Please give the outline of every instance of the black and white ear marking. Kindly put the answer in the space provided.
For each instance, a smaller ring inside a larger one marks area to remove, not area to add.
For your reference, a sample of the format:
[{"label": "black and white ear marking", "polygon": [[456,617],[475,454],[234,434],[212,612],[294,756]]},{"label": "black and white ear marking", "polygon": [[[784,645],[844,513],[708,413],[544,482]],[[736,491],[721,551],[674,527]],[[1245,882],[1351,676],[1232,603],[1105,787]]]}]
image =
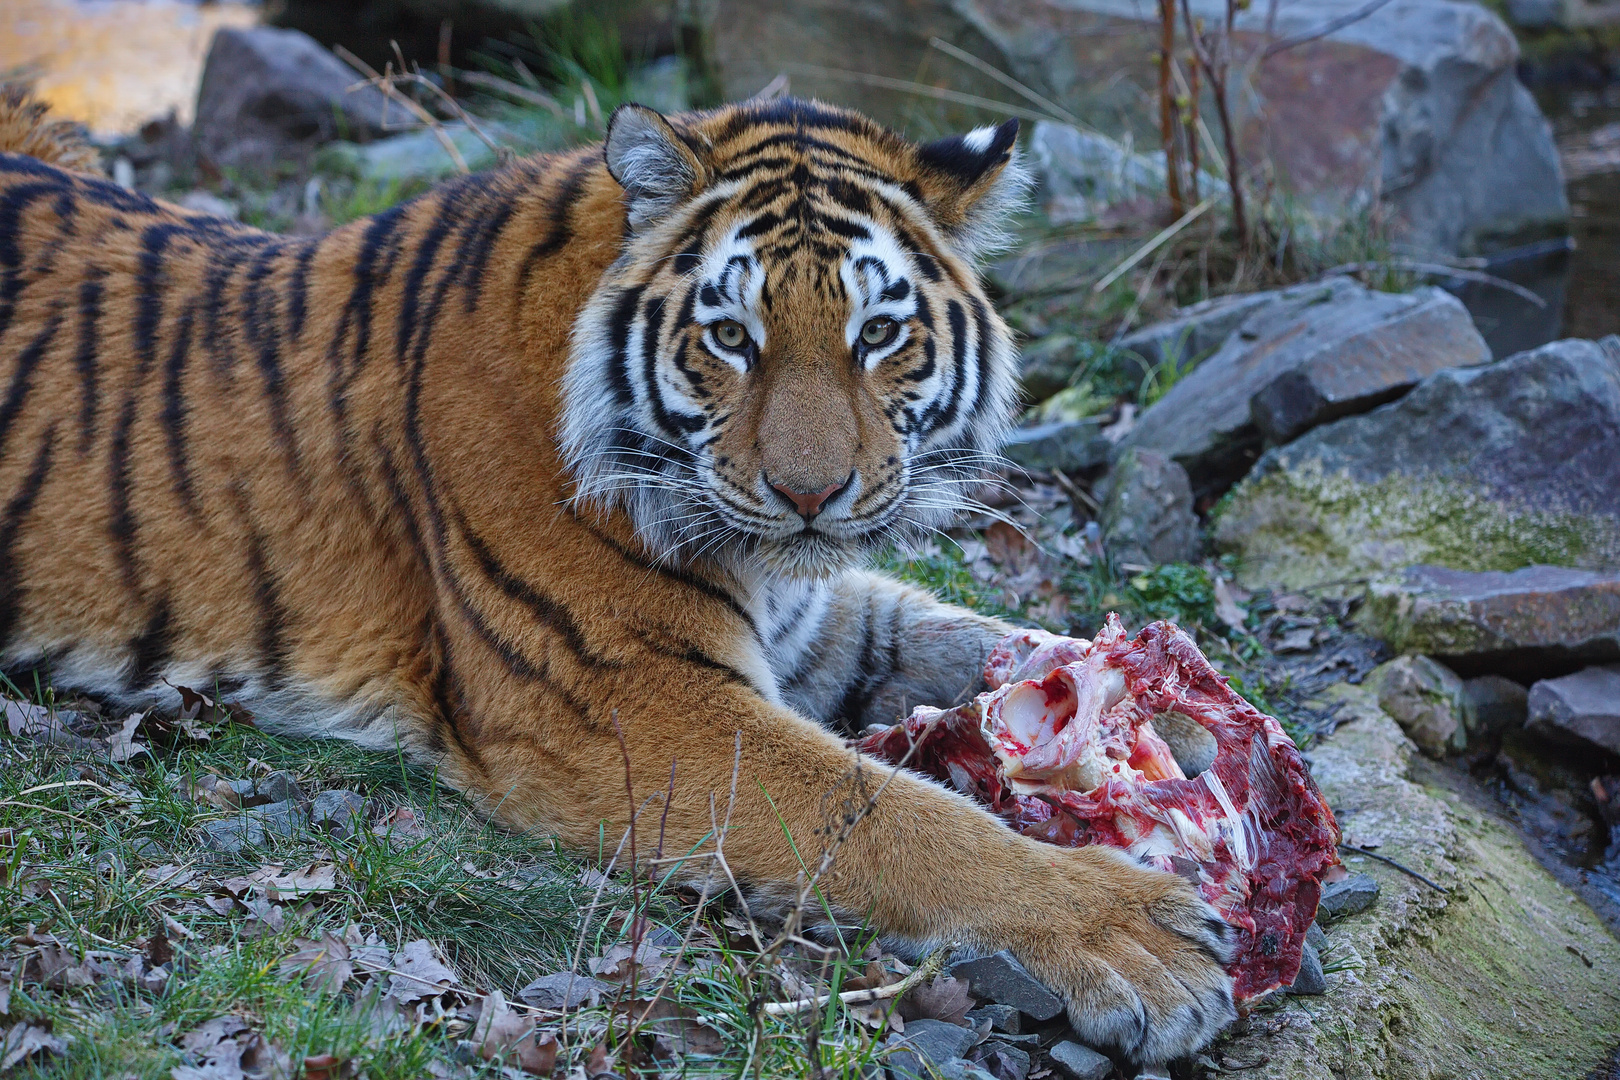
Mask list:
[{"label": "black and white ear marking", "polygon": [[654,109],[627,103],[616,108],[609,121],[604,148],[604,157],[608,170],[629,195],[629,225],[634,232],[660,220],[698,191],[705,177],[703,166],[693,151],[663,116]]},{"label": "black and white ear marking", "polygon": [[1006,246],[1010,238],[1006,230],[1006,219],[1023,204],[1030,182],[1029,174],[1020,162],[1015,140],[1020,126],[1016,118],[998,125],[981,127],[967,133],[923,144],[917,148],[917,161],[923,173],[923,188],[928,200],[959,253],[973,263]]},{"label": "black and white ear marking", "polygon": [[981,127],[962,135],[952,136],[922,145],[918,148],[918,160],[925,166],[955,178],[965,188],[973,187],[993,166],[1003,166],[1010,162],[1012,149],[1019,129],[1019,121],[1015,118],[998,125]]}]

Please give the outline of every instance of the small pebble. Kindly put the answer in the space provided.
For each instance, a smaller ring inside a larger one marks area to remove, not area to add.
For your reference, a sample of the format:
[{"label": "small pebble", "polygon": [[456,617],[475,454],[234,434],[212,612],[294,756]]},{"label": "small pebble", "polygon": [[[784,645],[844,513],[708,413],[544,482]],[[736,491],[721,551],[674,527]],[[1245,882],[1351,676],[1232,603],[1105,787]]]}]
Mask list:
[{"label": "small pebble", "polygon": [[1317,916],[1318,921],[1328,922],[1360,913],[1373,906],[1379,894],[1380,888],[1377,880],[1364,873],[1354,873],[1349,878],[1326,886],[1322,891]]},{"label": "small pebble", "polygon": [[1113,1063],[1109,1058],[1077,1042],[1063,1041],[1051,1047],[1048,1053],[1063,1075],[1072,1080],[1104,1080],[1113,1072]]},{"label": "small pebble", "polygon": [[1311,996],[1325,994],[1327,986],[1319,954],[1315,947],[1307,943],[1303,946],[1301,966],[1293,982],[1287,989],[1287,993],[1298,996]]}]

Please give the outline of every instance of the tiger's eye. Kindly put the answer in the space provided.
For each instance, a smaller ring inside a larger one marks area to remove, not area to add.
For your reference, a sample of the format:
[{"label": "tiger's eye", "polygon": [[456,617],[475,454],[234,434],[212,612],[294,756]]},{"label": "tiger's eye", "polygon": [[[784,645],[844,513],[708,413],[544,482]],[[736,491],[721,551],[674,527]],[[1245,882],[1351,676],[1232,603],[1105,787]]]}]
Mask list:
[{"label": "tiger's eye", "polygon": [[868,320],[863,326],[861,332],[861,339],[867,346],[875,347],[884,345],[892,341],[898,330],[898,323],[893,319],[886,317],[879,317]]},{"label": "tiger's eye", "polygon": [[735,350],[743,348],[748,340],[748,334],[743,325],[734,320],[723,320],[713,325],[713,332],[718,343],[725,348]]}]

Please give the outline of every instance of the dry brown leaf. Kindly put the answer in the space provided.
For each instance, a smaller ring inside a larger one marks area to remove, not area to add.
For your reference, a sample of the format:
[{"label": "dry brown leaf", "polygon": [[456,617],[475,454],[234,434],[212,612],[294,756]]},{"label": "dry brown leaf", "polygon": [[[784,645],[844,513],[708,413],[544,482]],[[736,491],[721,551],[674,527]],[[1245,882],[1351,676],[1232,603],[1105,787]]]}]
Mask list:
[{"label": "dry brown leaf", "polygon": [[198,871],[189,867],[184,867],[174,864],[165,864],[157,867],[148,867],[141,871],[143,875],[155,884],[174,889],[179,889],[193,882],[199,875]]},{"label": "dry brown leaf", "polygon": [[472,1040],[482,1058],[516,1063],[523,1071],[536,1075],[549,1075],[554,1068],[558,1052],[558,1044],[554,1033],[537,1031],[535,1022],[512,1009],[499,991],[493,991],[484,1001]]},{"label": "dry brown leaf", "polygon": [[283,977],[303,977],[306,986],[312,989],[322,987],[336,993],[354,976],[354,966],[350,958],[350,946],[326,931],[319,940],[299,939],[295,942],[299,948],[281,960],[280,967]]},{"label": "dry brown leaf", "polygon": [[4,1073],[36,1054],[65,1054],[67,1047],[66,1041],[52,1034],[44,1028],[19,1021],[5,1032],[0,1042],[0,1073]]},{"label": "dry brown leaf", "polygon": [[1241,605],[1232,586],[1224,578],[1213,575],[1214,612],[1217,618],[1231,629],[1241,631],[1246,627],[1247,611]]},{"label": "dry brown leaf", "polygon": [[262,889],[268,898],[275,901],[287,901],[332,891],[337,888],[335,863],[330,862],[316,862],[285,874],[279,865],[265,866],[249,875],[246,880]]},{"label": "dry brown leaf", "polygon": [[459,984],[456,974],[438,959],[428,941],[419,939],[405,944],[394,956],[391,966],[395,971],[391,976],[387,996],[405,1004],[439,995]]},{"label": "dry brown leaf", "polygon": [[932,982],[915,986],[901,998],[898,1009],[904,1020],[935,1019],[958,1025],[965,1021],[966,1014],[975,1004],[969,995],[966,981],[947,976],[938,976]]},{"label": "dry brown leaf", "polygon": [[194,800],[219,809],[228,810],[240,809],[242,802],[241,797],[228,779],[210,773],[198,776],[190,786],[189,793]]},{"label": "dry brown leaf", "polygon": [[354,1075],[355,1069],[352,1060],[328,1053],[318,1055],[306,1056],[303,1060],[303,1080],[339,1080]]},{"label": "dry brown leaf", "polygon": [[726,1049],[726,1043],[719,1032],[701,1021],[696,1012],[661,996],[653,1001],[639,1000],[625,1003],[621,1008],[642,1031],[653,1034],[661,1057],[696,1054],[703,1055],[718,1055]]},{"label": "dry brown leaf", "polygon": [[395,808],[376,822],[372,829],[375,834],[413,840],[425,836],[425,830],[416,812],[409,807],[401,806]]},{"label": "dry brown leaf", "polygon": [[180,1043],[189,1060],[187,1064],[173,1067],[170,1080],[283,1080],[291,1075],[291,1062],[288,1055],[251,1028],[243,1018],[235,1016],[221,1016],[206,1022],[182,1037]]},{"label": "dry brown leaf", "polygon": [[285,926],[285,915],[282,907],[274,904],[267,899],[255,897],[243,899],[239,901],[250,913],[250,917],[241,932],[244,938],[253,939],[281,932]]},{"label": "dry brown leaf", "polygon": [[108,737],[107,750],[110,760],[116,763],[127,761],[139,754],[148,753],[148,747],[144,744],[136,741],[134,736],[144,717],[145,713],[131,713],[121,724],[119,730]]},{"label": "dry brown leaf", "polygon": [[0,706],[5,714],[8,732],[12,737],[27,738],[40,742],[89,749],[100,749],[104,744],[99,740],[82,737],[72,732],[65,721],[75,715],[61,712],[31,703],[0,699]]}]

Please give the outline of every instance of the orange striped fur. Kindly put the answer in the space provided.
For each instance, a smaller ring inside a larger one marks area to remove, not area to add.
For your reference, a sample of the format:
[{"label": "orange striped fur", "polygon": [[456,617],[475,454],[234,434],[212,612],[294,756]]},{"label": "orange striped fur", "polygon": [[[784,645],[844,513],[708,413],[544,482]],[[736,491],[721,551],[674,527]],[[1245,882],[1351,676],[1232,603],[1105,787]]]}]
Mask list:
[{"label": "orange striped fur", "polygon": [[[19,154],[0,154],[0,663],[124,702],[156,701],[168,683],[221,686],[272,730],[341,737],[384,750],[402,745],[513,828],[547,830],[582,852],[629,823],[614,720],[623,732],[638,793],[659,792],[676,770],[665,840],[670,851],[701,845],[726,805],[738,733],[742,755],[728,861],[757,906],[786,901],[800,869],[779,823],[813,851],[857,763],[839,734],[975,690],[984,654],[1006,627],[858,568],[874,546],[945,523],[981,479],[1013,411],[1016,361],[1009,334],[979,287],[975,267],[1020,187],[1010,124],[919,148],[853,114],[812,103],[776,100],[665,119],[634,107],[617,112],[606,143],[450,181],[413,201],[313,240],[285,238],[182,210]],[[901,773],[853,831],[824,890],[839,910],[913,943],[1008,949],[1064,996],[1080,1033],[1137,1060],[1161,1061],[1203,1045],[1232,1015],[1222,925],[1182,880],[1139,868],[1115,851],[1054,849],[1014,833],[963,797]]]}]

